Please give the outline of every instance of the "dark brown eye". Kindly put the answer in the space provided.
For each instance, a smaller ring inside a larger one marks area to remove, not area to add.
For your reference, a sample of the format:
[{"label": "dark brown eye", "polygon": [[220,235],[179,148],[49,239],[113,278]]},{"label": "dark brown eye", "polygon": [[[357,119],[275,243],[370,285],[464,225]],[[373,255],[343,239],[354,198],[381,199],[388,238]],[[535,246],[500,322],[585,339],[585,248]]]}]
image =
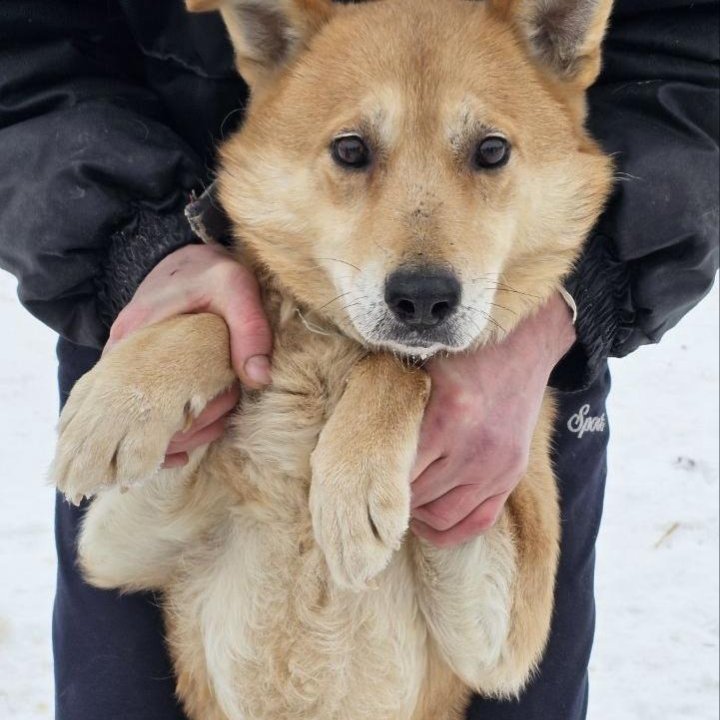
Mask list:
[{"label": "dark brown eye", "polygon": [[492,169],[504,166],[510,158],[511,148],[508,140],[500,136],[488,136],[477,145],[473,159],[473,165],[475,169]]},{"label": "dark brown eye", "polygon": [[361,137],[356,135],[349,135],[336,138],[331,145],[331,154],[336,163],[341,166],[352,169],[363,169],[370,165],[371,159],[371,154],[367,145]]}]

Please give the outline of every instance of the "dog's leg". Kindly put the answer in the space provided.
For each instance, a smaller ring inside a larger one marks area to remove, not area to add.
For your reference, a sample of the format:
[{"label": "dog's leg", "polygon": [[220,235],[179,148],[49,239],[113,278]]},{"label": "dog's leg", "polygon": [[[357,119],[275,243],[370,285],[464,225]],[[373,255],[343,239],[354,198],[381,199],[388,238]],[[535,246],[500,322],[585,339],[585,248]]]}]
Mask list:
[{"label": "dog's leg", "polygon": [[87,510],[82,523],[78,546],[78,560],[84,576],[92,585],[107,589],[120,589],[127,592],[165,589],[174,578],[182,553],[195,544],[211,527],[224,519],[229,500],[225,485],[221,480],[233,458],[233,450],[225,443],[209,450],[197,472],[188,476],[186,468],[169,470],[127,493],[118,486],[100,491]]},{"label": "dog's leg", "polygon": [[555,482],[549,458],[549,443],[553,412],[547,401],[533,441],[529,471],[509,500],[504,513],[496,527],[473,541],[454,549],[440,549],[422,541],[414,541],[419,600],[430,631],[444,660],[466,684],[481,694],[504,697],[515,696],[521,691],[541,658],[548,636],[552,612],[554,585],[558,556],[560,522]]},{"label": "dog's leg", "polygon": [[164,487],[150,488],[159,482],[151,479],[148,484],[129,493],[123,493],[119,488],[103,489],[93,501],[83,520],[78,546],[78,561],[86,580],[95,587],[133,592],[162,589],[176,569],[178,557],[189,541],[195,528],[180,522],[170,522],[172,516],[180,517],[180,512],[173,513],[172,505],[177,505],[177,488]]},{"label": "dog's leg", "polygon": [[181,316],[139,331],[120,344],[76,384],[60,419],[58,443],[52,473],[55,484],[73,503],[93,495],[100,489],[118,486],[127,487],[146,481],[158,474],[171,436],[188,425],[210,400],[234,382],[235,378],[230,362],[228,330],[223,320],[211,314]]},{"label": "dog's leg", "polygon": [[316,539],[324,552],[333,580],[342,587],[359,590],[386,567],[394,551],[399,548],[409,524],[410,498],[410,474],[416,453],[419,430],[429,390],[429,378],[423,371],[408,368],[390,355],[372,355],[359,362],[351,372],[344,392],[321,434],[312,458],[312,475],[310,505]]}]

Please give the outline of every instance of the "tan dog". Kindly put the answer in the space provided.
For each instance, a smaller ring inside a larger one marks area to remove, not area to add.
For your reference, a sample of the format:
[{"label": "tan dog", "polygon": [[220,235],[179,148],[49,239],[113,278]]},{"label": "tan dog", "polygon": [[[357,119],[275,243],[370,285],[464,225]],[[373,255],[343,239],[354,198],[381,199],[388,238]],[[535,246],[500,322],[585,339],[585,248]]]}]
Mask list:
[{"label": "tan dog", "polygon": [[244,128],[222,148],[221,196],[237,230],[239,257],[259,271],[275,336],[273,384],[267,392],[245,395],[228,438],[194,454],[185,470],[158,471],[170,437],[235,379],[230,365],[227,328],[212,315],[185,316],[146,329],[127,340],[78,383],[62,416],[54,478],[71,500],[97,495],[85,518],[79,551],[86,578],[101,588],[160,590],[181,699],[193,720],[458,720],[472,691],[501,697],[519,694],[541,657],[549,630],[559,535],[558,506],[549,456],[553,411],[549,394],[533,440],[529,469],[495,529],[461,547],[444,551],[407,536],[410,496],[409,477],[429,387],[424,371],[403,360],[490,343],[538,307],[559,286],[600,212],[612,181],[610,164],[584,132],[584,91],[597,75],[610,0],[385,0],[347,7],[322,0],[187,0],[192,11],[220,7],[236,47],[238,68],[252,85],[253,97]]}]

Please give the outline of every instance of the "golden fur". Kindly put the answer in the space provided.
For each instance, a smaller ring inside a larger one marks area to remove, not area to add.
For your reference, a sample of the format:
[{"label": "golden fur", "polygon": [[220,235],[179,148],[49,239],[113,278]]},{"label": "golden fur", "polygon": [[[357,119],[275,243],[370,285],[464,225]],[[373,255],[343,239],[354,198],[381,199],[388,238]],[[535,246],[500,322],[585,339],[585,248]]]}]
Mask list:
[{"label": "golden fur", "polygon": [[[190,10],[221,9],[236,48],[238,69],[251,81],[253,97],[243,129],[222,147],[220,194],[237,231],[238,257],[258,270],[275,336],[272,387],[261,393],[245,393],[227,438],[193,454],[185,469],[159,472],[167,441],[233,380],[225,322],[211,315],[184,316],[144,329],[122,343],[77,384],[62,416],[54,474],[59,488],[73,500],[95,495],[83,525],[78,555],[87,579],[97,587],[160,591],[180,697],[192,720],[460,720],[471,690],[496,697],[518,695],[542,656],[549,629],[559,537],[558,507],[549,453],[554,408],[549,392],[533,439],[529,468],[496,527],[465,546],[441,550],[409,536],[410,473],[429,387],[427,374],[401,357],[461,350],[494,341],[541,305],[569,270],[610,191],[610,164],[584,132],[584,91],[596,76],[610,0],[490,0],[383,0],[349,7],[319,0],[187,0]],[[384,279],[396,269],[407,266],[452,268],[462,284],[463,298],[447,342],[414,348],[394,334],[381,298]],[[357,173],[337,167],[326,150],[335,136],[362,132],[376,151],[372,170]],[[466,161],[479,136],[502,131],[513,145],[512,159],[501,171],[474,172]]]}]

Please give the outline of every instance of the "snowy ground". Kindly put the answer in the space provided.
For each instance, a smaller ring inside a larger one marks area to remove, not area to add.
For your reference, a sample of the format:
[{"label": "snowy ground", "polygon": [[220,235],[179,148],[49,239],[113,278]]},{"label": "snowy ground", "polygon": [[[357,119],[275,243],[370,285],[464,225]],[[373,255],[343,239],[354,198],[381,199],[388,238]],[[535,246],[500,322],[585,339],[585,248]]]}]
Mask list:
[{"label": "snowy ground", "polygon": [[[614,435],[604,529],[599,550],[598,595],[599,609],[597,647],[592,662],[591,720],[718,720],[718,295],[717,291],[657,348],[646,349],[615,365],[615,388],[610,413]],[[18,306],[11,277],[0,272],[0,325],[4,343],[0,355],[0,461],[4,467],[0,481],[0,717],[6,720],[39,720],[53,717],[50,648],[50,619],[54,574],[52,535],[52,493],[44,481],[51,453],[57,400],[54,379],[54,337]]]}]

